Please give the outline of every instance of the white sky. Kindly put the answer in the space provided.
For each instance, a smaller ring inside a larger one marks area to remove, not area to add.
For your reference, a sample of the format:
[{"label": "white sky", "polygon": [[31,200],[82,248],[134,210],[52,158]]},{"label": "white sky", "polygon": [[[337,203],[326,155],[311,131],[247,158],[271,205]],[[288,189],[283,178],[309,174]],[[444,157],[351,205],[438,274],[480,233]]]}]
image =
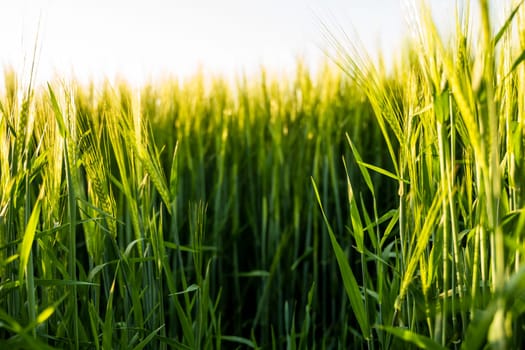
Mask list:
[{"label": "white sky", "polygon": [[[308,63],[315,64],[323,55],[320,49],[324,44],[319,18],[340,25],[351,33],[353,27],[370,52],[377,52],[379,47],[388,53],[398,47],[406,32],[402,0],[146,0],[0,0],[0,66],[13,65],[18,71],[27,72],[32,55],[39,19],[41,17],[39,48],[38,81],[50,80],[54,72],[59,72],[61,76],[73,74],[78,79],[113,77],[118,73],[136,83],[150,76],[156,77],[168,73],[183,77],[194,73],[201,65],[206,71],[219,72],[229,75],[245,71],[256,71],[262,64],[274,70],[284,70],[292,68],[298,56],[305,57]],[[442,23],[453,18],[455,0],[429,0],[438,21]]]}]

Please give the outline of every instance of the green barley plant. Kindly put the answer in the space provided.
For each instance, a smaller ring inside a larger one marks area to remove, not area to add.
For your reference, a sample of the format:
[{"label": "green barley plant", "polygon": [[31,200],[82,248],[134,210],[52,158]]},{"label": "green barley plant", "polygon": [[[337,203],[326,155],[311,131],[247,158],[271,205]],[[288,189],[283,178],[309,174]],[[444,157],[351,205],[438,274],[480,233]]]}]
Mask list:
[{"label": "green barley plant", "polygon": [[[329,213],[344,228],[343,184],[337,174],[343,168],[338,159],[345,151],[343,131],[353,124],[355,135],[361,135],[372,115],[367,103],[344,76],[327,66],[319,77],[312,77],[299,61],[296,75],[286,84],[264,72],[254,81],[242,77],[234,88],[217,77],[209,86],[201,74],[183,85],[170,81],[133,90],[125,83],[81,86],[74,82],[55,81],[32,89],[27,102],[15,72],[7,69],[1,105],[1,247],[0,316],[2,345],[18,348],[171,348],[288,347],[335,346],[338,338],[348,337],[345,329],[334,326],[347,321],[347,315],[336,312],[346,302],[341,291],[334,287],[337,275],[324,225],[313,200],[309,176],[324,179],[321,192]],[[379,132],[371,130],[374,139],[363,139],[368,144],[381,144]],[[374,161],[381,163],[382,156],[373,151]],[[334,124],[338,115],[346,116]]]},{"label": "green barley plant", "polygon": [[[514,3],[502,27],[494,31],[488,1],[479,1],[479,37],[473,35],[469,3],[457,9],[455,38],[448,44],[439,35],[427,6],[423,1],[415,21],[416,41],[409,43],[402,61],[394,67],[393,78],[387,78],[361,52],[358,44],[341,40],[334,31],[327,31],[327,38],[334,50],[335,61],[364,88],[374,111],[377,123],[387,144],[394,171],[363,162],[356,146],[348,140],[358,166],[370,192],[376,198],[369,172],[378,172],[398,184],[398,203],[386,226],[374,238],[372,229],[363,229],[362,221],[368,222],[366,227],[377,228],[383,217],[358,205],[350,178],[348,182],[351,225],[350,232],[361,261],[361,266],[349,264],[332,232],[330,236],[351,306],[356,316],[363,344],[370,348],[388,348],[402,341],[424,348],[517,348],[522,346],[521,327],[523,315],[521,285],[524,281],[519,244],[522,228],[523,204],[519,194],[522,184],[514,181],[517,169],[523,170],[516,154],[523,146],[523,128],[520,109],[523,45],[521,26],[522,1]],[[351,271],[364,270],[359,284]],[[363,246],[364,233],[370,233],[370,246]]]}]

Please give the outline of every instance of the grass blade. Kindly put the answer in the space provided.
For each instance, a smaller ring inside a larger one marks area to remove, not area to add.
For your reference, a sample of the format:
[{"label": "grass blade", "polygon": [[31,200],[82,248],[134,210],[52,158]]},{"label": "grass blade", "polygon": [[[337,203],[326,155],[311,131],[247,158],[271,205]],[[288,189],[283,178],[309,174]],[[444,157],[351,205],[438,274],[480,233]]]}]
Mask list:
[{"label": "grass blade", "polygon": [[513,20],[519,9],[522,5],[524,1],[522,1],[518,3],[510,14],[505,22],[496,35],[493,40],[495,47],[500,40],[509,26],[511,25]]},{"label": "grass blade", "polygon": [[312,178],[312,183],[319,206],[329,234],[332,247],[334,251],[343,281],[343,283],[347,296],[359,325],[364,338],[368,340],[370,337],[370,327],[368,319],[368,315],[365,309],[363,299],[355,277],[351,269],[346,256],[336,239],[322,205],[318,190],[314,180]]},{"label": "grass blade", "polygon": [[152,332],[138,344],[132,349],[134,350],[141,350],[148,345],[151,341],[164,326],[163,324],[162,326],[161,326]]},{"label": "grass blade", "polygon": [[22,285],[32,247],[40,214],[40,200],[35,205],[26,227],[21,245],[20,246],[20,256],[19,279],[20,282]]},{"label": "grass blade", "polygon": [[411,343],[415,345],[420,349],[437,350],[445,350],[447,349],[428,337],[418,334],[407,329],[387,326],[378,326],[378,328],[386,331],[407,342]]}]

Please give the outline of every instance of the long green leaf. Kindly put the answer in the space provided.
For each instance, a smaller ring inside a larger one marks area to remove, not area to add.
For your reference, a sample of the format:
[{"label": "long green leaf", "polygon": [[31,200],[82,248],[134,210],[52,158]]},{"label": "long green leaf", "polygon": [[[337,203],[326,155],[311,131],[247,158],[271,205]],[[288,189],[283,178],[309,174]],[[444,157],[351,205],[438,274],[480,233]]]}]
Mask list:
[{"label": "long green leaf", "polygon": [[250,348],[256,348],[255,344],[251,341],[248,339],[237,336],[233,336],[221,335],[221,339],[227,341],[236,343],[244,345],[249,347]]},{"label": "long green leaf", "polygon": [[25,230],[22,242],[20,246],[20,253],[19,280],[22,284],[29,257],[31,251],[40,213],[40,200],[38,200],[33,210]]},{"label": "long green leaf", "polygon": [[349,137],[348,133],[347,132],[346,137],[347,141],[351,148],[352,153],[354,157],[367,186],[373,195],[374,195],[374,187],[369,173],[366,167],[365,167],[361,157],[356,147]]},{"label": "long green leaf", "polygon": [[517,13],[524,1],[522,0],[521,2],[517,4],[505,22],[496,35],[493,40],[494,45],[496,45],[502,37],[509,26],[512,22],[513,19]]},{"label": "long green leaf", "polygon": [[432,339],[422,335],[418,334],[407,329],[387,326],[377,326],[377,328],[384,330],[405,341],[411,343],[415,345],[420,349],[439,350],[445,350],[447,349]]},{"label": "long green leaf", "polygon": [[419,233],[415,248],[411,255],[406,268],[404,272],[399,294],[397,298],[394,306],[396,310],[400,309],[402,300],[403,300],[407,292],[409,286],[413,281],[416,268],[420,258],[428,244],[430,238],[436,225],[436,218],[440,208],[442,200],[446,194],[445,190],[440,192],[435,197],[428,213],[427,213],[423,227]]},{"label": "long green leaf", "polygon": [[190,293],[199,289],[199,286],[195,284],[193,284],[189,286],[183,291],[178,292],[170,294],[168,295],[170,296],[183,294]]},{"label": "long green leaf", "polygon": [[163,324],[162,326],[161,326],[152,332],[138,344],[132,349],[134,350],[141,350],[147,345],[151,342],[151,341],[164,326]]},{"label": "long green leaf", "polygon": [[386,176],[396,180],[406,182],[404,183],[409,183],[409,181],[405,179],[403,179],[396,175],[380,167],[370,164],[361,161],[357,161],[358,165],[367,168]]},{"label": "long green leaf", "polygon": [[507,75],[511,74],[525,59],[525,50],[524,50],[513,63],[511,68],[509,72]]},{"label": "long green leaf", "polygon": [[119,271],[119,266],[118,264],[115,273],[109,292],[109,297],[107,301],[106,308],[106,313],[103,326],[102,337],[102,341],[103,349],[110,349],[114,347],[112,342],[113,336],[114,322],[113,301],[114,297],[118,271]]},{"label": "long green leaf", "polygon": [[343,284],[350,304],[361,329],[364,339],[370,339],[370,327],[367,312],[366,312],[361,292],[354,275],[349,264],[346,256],[336,239],[333,231],[324,211],[315,181],[311,179],[317,200],[330,237],[331,244],[334,251],[343,281]]},{"label": "long green leaf", "polygon": [[347,166],[345,161],[343,160],[347,180],[347,184],[348,200],[350,207],[350,215],[352,226],[352,234],[355,240],[358,252],[362,254],[365,250],[364,243],[364,233],[362,221],[359,213],[357,203],[354,195],[353,188],[349,176]]}]

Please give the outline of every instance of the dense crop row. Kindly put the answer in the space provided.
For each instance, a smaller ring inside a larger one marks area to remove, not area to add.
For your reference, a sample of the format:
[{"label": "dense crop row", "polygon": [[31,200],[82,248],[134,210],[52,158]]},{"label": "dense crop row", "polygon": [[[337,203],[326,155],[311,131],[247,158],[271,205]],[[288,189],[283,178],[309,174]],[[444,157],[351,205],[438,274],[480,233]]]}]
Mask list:
[{"label": "dense crop row", "polygon": [[[126,348],[145,339],[154,344],[185,344],[193,349],[223,343],[229,334],[266,344],[273,340],[279,347],[293,328],[304,331],[303,344],[317,342],[317,336],[347,332],[339,327],[348,321],[349,312],[340,312],[345,303],[328,237],[316,202],[310,178],[318,180],[324,204],[344,240],[347,208],[342,156],[350,153],[344,133],[348,132],[367,152],[371,162],[381,165],[386,157],[378,128],[374,126],[370,106],[349,79],[330,69],[323,70],[322,78],[312,79],[299,63],[296,76],[284,81],[264,74],[249,82],[241,81],[236,89],[217,78],[207,85],[201,74],[182,85],[171,81],[134,90],[124,83],[100,87],[57,84],[28,91],[16,86],[15,72],[7,71],[2,107],[2,244],[2,308],[13,323],[2,331],[4,339],[19,332],[16,325],[29,326],[25,339],[33,333],[56,346],[119,345]],[[44,310],[51,312],[45,322],[37,321]],[[336,338],[323,340],[332,345]]]}]

